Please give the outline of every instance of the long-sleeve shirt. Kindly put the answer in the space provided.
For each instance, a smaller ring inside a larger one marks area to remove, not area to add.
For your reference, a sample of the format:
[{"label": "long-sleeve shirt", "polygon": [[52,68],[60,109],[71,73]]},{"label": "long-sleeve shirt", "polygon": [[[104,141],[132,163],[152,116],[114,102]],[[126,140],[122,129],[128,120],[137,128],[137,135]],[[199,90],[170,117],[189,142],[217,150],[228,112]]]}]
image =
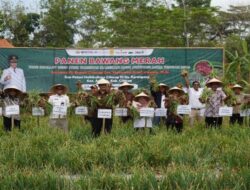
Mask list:
[{"label": "long-sleeve shirt", "polygon": [[[48,101],[53,107],[56,106],[65,106],[67,109],[70,105],[69,97],[66,95],[60,95],[60,96],[56,94],[57,95],[52,95],[50,96]],[[65,118],[66,116],[66,114],[53,114],[53,110],[50,116],[50,118],[56,119],[61,118]]]},{"label": "long-sleeve shirt", "polygon": [[[12,67],[7,68],[9,69],[4,69],[1,78],[1,82],[4,86],[4,88],[8,88],[10,86],[15,86],[23,92],[26,92],[26,82],[23,70],[21,68],[17,68],[13,69]],[[12,77],[11,78],[5,81],[5,78],[8,76]]]},{"label": "long-sleeve shirt", "polygon": [[157,108],[162,108],[166,107],[164,105],[164,101],[167,96],[167,93],[162,93],[159,91],[154,91],[152,87],[150,87],[151,95],[152,95],[157,106]]}]

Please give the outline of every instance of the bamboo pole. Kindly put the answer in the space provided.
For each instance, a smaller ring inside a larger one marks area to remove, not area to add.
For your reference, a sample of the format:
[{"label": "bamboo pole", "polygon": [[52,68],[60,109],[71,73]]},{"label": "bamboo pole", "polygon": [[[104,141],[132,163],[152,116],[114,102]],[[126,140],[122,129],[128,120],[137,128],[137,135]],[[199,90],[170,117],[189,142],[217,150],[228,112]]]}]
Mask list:
[{"label": "bamboo pole", "polygon": [[40,124],[40,118],[41,117],[37,116],[37,125],[39,128]]},{"label": "bamboo pole", "polygon": [[15,117],[11,116],[11,130],[14,129],[14,118]]},{"label": "bamboo pole", "polygon": [[105,132],[105,121],[106,121],[104,117],[102,123],[102,128],[103,134],[107,134]]}]

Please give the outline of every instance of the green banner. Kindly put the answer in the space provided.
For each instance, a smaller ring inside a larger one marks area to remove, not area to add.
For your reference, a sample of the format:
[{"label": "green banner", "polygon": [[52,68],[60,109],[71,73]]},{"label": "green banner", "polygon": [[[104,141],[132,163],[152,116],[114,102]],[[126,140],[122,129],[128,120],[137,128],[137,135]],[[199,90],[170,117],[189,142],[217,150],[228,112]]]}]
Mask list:
[{"label": "green banner", "polygon": [[72,92],[76,91],[76,81],[81,80],[87,90],[91,84],[95,84],[98,79],[105,78],[112,82],[114,88],[124,81],[135,84],[137,88],[143,87],[148,89],[148,84],[149,75],[155,75],[158,81],[173,86],[184,80],[179,76],[183,69],[189,70],[191,80],[198,79],[203,83],[212,71],[216,70],[217,74],[222,74],[223,70],[223,48],[125,48],[103,49],[60,49],[38,48],[0,48],[0,61],[2,70],[9,67],[7,59],[9,55],[13,54],[19,56],[18,67],[23,68],[26,79],[28,91],[33,89],[41,91],[47,92],[53,84],[60,83],[68,85]]}]

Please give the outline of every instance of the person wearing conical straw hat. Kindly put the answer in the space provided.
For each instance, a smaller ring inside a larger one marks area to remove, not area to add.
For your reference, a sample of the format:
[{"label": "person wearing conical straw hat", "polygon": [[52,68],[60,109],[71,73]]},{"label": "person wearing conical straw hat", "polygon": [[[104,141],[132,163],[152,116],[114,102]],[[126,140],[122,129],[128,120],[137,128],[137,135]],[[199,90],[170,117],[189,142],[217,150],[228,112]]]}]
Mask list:
[{"label": "person wearing conical straw hat", "polygon": [[[92,126],[92,133],[93,137],[97,137],[100,136],[102,130],[103,124],[103,120],[102,118],[98,118],[98,109],[111,109],[116,105],[118,104],[119,100],[115,91],[111,90],[110,89],[110,82],[103,78],[99,80],[98,79],[97,84],[99,88],[96,93],[92,96],[89,96],[89,102],[90,102],[89,106],[93,115],[91,124]],[[112,127],[112,120],[114,119],[110,118],[112,119],[105,119],[105,125],[103,130],[107,135],[107,133],[111,133]]]},{"label": "person wearing conical straw hat", "polygon": [[230,118],[230,124],[232,124],[232,125],[236,123],[239,123],[237,124],[242,125],[243,123],[243,118],[240,114],[241,108],[241,106],[244,101],[244,94],[242,94],[243,87],[238,84],[234,84],[236,85],[232,86],[232,90],[234,91],[235,97],[235,101],[233,107],[233,114]]},{"label": "person wearing conical straw hat", "polygon": [[[150,89],[151,95],[152,95],[157,106],[157,108],[163,108],[165,107],[164,102],[165,98],[167,98],[168,94],[169,86],[163,83],[161,83],[157,84],[157,82],[155,78],[151,76],[150,79]],[[159,125],[161,118],[162,117],[154,117],[153,123],[156,125]]]},{"label": "person wearing conical straw hat", "polygon": [[[123,82],[119,87],[118,89],[123,93],[124,97],[124,99],[125,99],[123,103],[127,109],[128,108],[131,106],[134,99],[134,97],[133,93],[130,92],[130,89],[131,91],[134,87],[135,86],[127,82]],[[126,117],[122,117],[123,124],[124,123],[125,123],[132,119],[130,115]],[[129,114],[129,111],[128,112]]]},{"label": "person wearing conical straw hat", "polygon": [[48,100],[48,103],[52,105],[53,109],[52,113],[51,113],[49,122],[51,127],[62,129],[64,132],[68,132],[68,127],[67,110],[70,105],[69,97],[66,95],[68,91],[68,89],[65,85],[61,84],[57,84],[53,86],[52,86],[50,90],[52,93]]},{"label": "person wearing conical straw hat", "polygon": [[167,109],[167,117],[165,121],[166,127],[169,128],[175,129],[178,133],[182,132],[183,128],[183,116],[177,114],[177,106],[184,103],[183,102],[182,97],[185,93],[182,89],[176,86],[171,88],[170,88],[169,92],[168,90],[169,95],[165,100],[165,106]]},{"label": "person wearing conical straw hat", "polygon": [[182,74],[183,79],[184,78],[186,86],[189,99],[189,101],[188,101],[191,108],[191,112],[189,116],[189,123],[190,127],[194,126],[194,122],[195,120],[199,123],[203,121],[202,111],[204,111],[205,107],[205,105],[200,102],[199,99],[204,89],[205,88],[201,88],[200,83],[198,80],[194,80],[192,83],[192,87],[190,86],[190,82],[188,78],[188,74]]},{"label": "person wearing conical straw hat", "polygon": [[20,114],[14,115],[8,115],[7,111],[6,113],[6,108],[9,106],[20,106],[21,100],[20,100],[22,93],[22,91],[16,86],[14,85],[10,85],[6,87],[3,90],[2,99],[3,97],[3,122],[4,130],[7,131],[11,131],[12,129],[12,122],[14,122],[14,127],[20,129],[21,123],[21,121]]},{"label": "person wearing conical straw hat", "polygon": [[206,104],[204,116],[205,116],[205,119],[206,127],[220,127],[222,124],[223,119],[220,115],[219,117],[219,109],[223,104],[227,97],[226,95],[221,88],[222,87],[222,83],[219,79],[213,78],[206,83],[206,87],[211,88],[211,93],[208,98],[206,102],[201,102]]},{"label": "person wearing conical straw hat", "polygon": [[[150,96],[144,92],[142,92],[137,95],[136,95],[132,104],[133,107],[139,112],[140,112],[140,109],[145,108],[154,107],[156,106],[154,102]],[[150,117],[143,117],[139,116],[138,118],[134,118],[134,128],[138,131],[139,129],[143,129],[148,128],[151,130],[148,132],[152,133],[152,126],[153,128],[152,118]]]}]

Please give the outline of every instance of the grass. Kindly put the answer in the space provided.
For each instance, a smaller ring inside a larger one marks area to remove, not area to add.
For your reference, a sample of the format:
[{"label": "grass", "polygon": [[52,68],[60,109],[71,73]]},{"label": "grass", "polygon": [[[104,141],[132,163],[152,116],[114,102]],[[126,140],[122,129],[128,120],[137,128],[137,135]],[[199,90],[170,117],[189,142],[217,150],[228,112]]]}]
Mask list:
[{"label": "grass", "polygon": [[161,126],[154,129],[155,135],[149,135],[146,131],[134,132],[131,123],[126,125],[120,124],[119,119],[115,119],[112,134],[93,139],[90,133],[90,125],[77,116],[70,116],[70,132],[66,134],[48,126],[48,118],[40,118],[40,127],[37,126],[36,118],[29,116],[23,116],[21,130],[15,130],[10,133],[5,133],[1,128],[0,133],[0,189],[246,189],[250,189],[250,127],[227,126],[227,120],[221,129],[205,129],[203,123],[192,128],[186,127],[182,134],[178,134]]}]

